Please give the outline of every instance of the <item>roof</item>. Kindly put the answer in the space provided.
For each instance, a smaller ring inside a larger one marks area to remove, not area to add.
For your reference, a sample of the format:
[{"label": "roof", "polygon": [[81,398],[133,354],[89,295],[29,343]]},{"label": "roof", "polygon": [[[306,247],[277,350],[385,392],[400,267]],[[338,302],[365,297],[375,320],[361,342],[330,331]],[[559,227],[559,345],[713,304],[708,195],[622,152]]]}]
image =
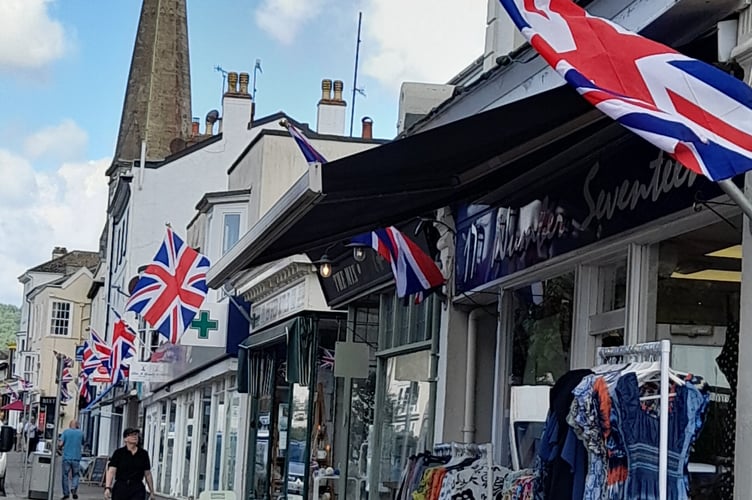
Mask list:
[{"label": "roof", "polygon": [[[320,134],[312,130],[308,124],[299,122],[288,116],[283,112],[276,113],[252,122],[254,127],[271,123],[285,119],[298,129],[308,140],[315,140],[369,144],[379,145],[388,143],[392,139],[365,139],[361,137],[355,137],[325,134]],[[279,130],[271,129],[262,129],[239,155],[226,172],[230,174],[254,146],[265,136],[285,136],[289,137],[289,133],[280,127]]]},{"label": "roof", "polygon": [[311,167],[208,273],[209,286],[217,288],[237,272],[298,253],[309,253],[360,233],[406,221],[416,216],[466,198],[480,195],[510,180],[544,159],[561,144],[592,134],[606,118],[569,87],[562,87],[375,148],[327,163],[323,168]]},{"label": "roof", "polygon": [[99,253],[95,252],[74,250],[76,251],[71,251],[60,257],[51,260],[27,270],[27,272],[39,272],[61,274],[68,276],[73,274],[82,267],[87,267],[92,273],[96,272],[100,259]]}]

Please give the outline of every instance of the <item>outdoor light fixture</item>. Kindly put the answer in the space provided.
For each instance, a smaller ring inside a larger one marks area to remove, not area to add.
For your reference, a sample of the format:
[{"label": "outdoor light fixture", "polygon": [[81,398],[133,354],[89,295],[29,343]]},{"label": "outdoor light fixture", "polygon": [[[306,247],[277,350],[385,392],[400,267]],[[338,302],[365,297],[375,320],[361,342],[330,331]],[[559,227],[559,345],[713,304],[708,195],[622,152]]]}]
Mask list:
[{"label": "outdoor light fixture", "polygon": [[353,247],[353,257],[356,262],[363,262],[366,258],[366,247],[360,246],[357,246]]},{"label": "outdoor light fixture", "polygon": [[315,264],[318,266],[318,270],[321,277],[326,279],[330,277],[332,273],[332,262],[325,253]]}]

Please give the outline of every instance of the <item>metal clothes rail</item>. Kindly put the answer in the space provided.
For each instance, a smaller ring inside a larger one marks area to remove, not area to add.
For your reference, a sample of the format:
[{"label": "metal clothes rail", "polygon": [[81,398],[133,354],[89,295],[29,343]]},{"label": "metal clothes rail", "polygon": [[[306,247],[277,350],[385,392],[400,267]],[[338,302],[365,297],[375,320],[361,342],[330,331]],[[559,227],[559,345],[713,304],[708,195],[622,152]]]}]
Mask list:
[{"label": "metal clothes rail", "polygon": [[671,345],[669,340],[661,340],[663,341],[616,347],[598,348],[599,363],[606,364],[651,361],[660,360],[660,410],[659,465],[659,500],[667,500],[668,453],[669,385],[669,378]]}]

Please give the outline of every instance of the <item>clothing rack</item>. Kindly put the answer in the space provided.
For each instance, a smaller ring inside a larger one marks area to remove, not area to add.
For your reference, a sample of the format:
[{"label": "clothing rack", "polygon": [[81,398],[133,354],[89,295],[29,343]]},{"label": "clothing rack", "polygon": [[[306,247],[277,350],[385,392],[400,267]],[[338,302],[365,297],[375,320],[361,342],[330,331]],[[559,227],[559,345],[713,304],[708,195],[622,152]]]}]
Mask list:
[{"label": "clothing rack", "polygon": [[437,456],[445,456],[458,457],[466,455],[475,455],[486,459],[487,473],[487,500],[493,500],[494,475],[493,466],[493,443],[480,444],[472,443],[451,442],[449,443],[441,443],[435,445],[433,454]]},{"label": "clothing rack", "polygon": [[660,409],[659,420],[660,424],[659,451],[659,500],[667,500],[668,451],[669,389],[669,380],[671,345],[669,340],[660,340],[662,341],[615,347],[603,347],[598,349],[599,364],[608,364],[650,361],[659,358],[660,362]]}]

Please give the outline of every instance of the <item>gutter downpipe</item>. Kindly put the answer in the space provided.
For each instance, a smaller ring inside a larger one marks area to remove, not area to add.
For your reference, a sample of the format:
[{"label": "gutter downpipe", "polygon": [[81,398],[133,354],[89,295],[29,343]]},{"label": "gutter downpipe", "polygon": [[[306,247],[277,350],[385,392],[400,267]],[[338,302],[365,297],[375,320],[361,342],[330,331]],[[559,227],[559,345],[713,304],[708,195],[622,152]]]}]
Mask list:
[{"label": "gutter downpipe", "polygon": [[473,443],[475,439],[475,400],[476,366],[477,336],[479,316],[482,311],[479,307],[472,310],[468,316],[468,323],[467,346],[465,397],[463,430],[462,428],[463,441],[466,443]]}]

